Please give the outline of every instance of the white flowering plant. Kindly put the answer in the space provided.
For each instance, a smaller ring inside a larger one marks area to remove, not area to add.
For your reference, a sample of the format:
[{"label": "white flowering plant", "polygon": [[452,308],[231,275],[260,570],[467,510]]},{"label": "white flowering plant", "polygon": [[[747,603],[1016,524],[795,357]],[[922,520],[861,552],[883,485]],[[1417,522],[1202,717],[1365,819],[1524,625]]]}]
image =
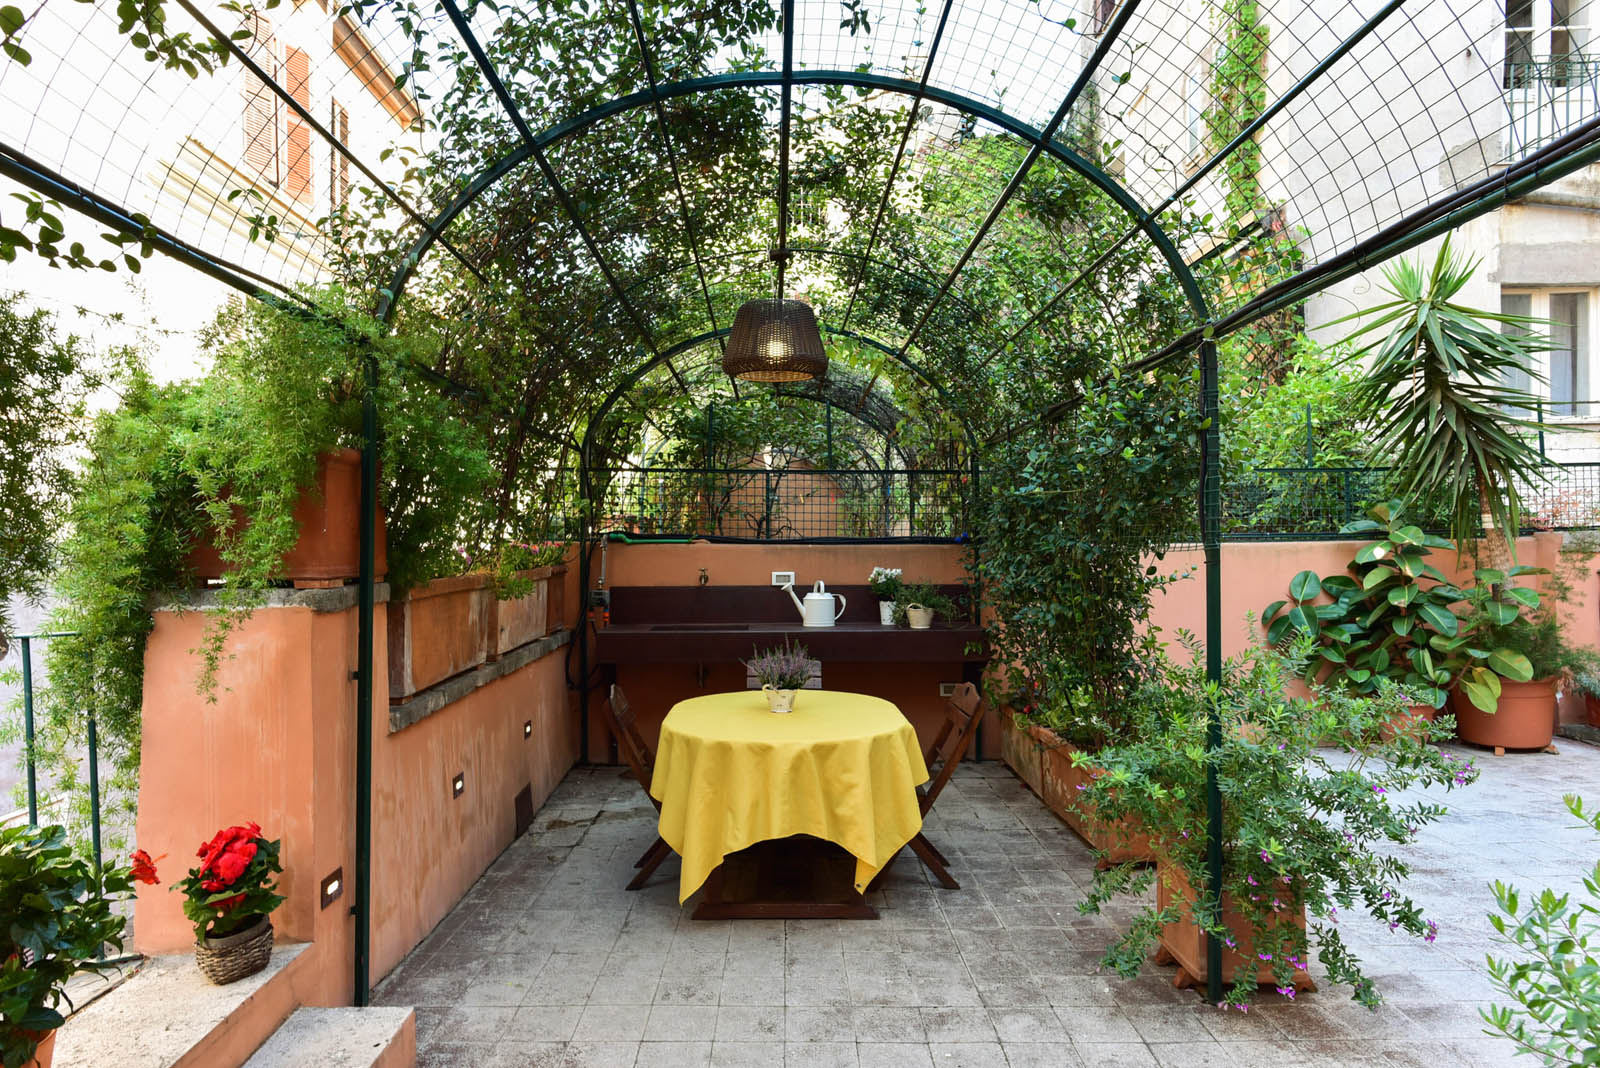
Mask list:
[{"label": "white flowering plant", "polygon": [[902,569],[877,566],[873,568],[869,576],[868,583],[874,594],[882,600],[895,601],[903,588]]}]

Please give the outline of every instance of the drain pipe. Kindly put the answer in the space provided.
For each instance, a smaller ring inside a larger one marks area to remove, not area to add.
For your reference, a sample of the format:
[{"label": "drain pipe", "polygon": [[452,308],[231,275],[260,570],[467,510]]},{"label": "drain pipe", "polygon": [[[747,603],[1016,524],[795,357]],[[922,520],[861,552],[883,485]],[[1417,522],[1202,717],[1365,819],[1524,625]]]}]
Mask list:
[{"label": "drain pipe", "polygon": [[353,963],[354,977],[353,1004],[360,1007],[370,1003],[372,771],[372,736],[374,669],[375,533],[377,510],[377,415],[376,410],[377,362],[369,350],[364,356],[365,385],[362,402],[362,437],[360,470],[358,624],[356,718],[355,849],[354,900],[350,910],[355,919]]}]

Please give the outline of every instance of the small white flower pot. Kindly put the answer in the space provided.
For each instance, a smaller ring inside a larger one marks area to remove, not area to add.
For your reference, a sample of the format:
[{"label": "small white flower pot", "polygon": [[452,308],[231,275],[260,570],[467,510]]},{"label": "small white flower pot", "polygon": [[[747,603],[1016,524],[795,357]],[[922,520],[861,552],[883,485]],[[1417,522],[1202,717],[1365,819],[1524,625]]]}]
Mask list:
[{"label": "small white flower pot", "polygon": [[884,626],[893,626],[895,623],[895,616],[896,602],[887,600],[880,600],[879,604],[880,618],[880,624]]},{"label": "small white flower pot", "polygon": [[786,714],[792,712],[797,691],[792,689],[776,689],[770,685],[763,685],[763,690],[767,698],[770,712],[778,714]]}]

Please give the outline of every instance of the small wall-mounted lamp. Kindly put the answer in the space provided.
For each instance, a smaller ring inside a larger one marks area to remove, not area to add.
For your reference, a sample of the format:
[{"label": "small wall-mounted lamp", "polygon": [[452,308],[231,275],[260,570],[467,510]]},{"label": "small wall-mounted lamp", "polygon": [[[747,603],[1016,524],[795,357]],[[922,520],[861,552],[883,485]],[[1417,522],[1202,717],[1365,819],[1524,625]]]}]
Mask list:
[{"label": "small wall-mounted lamp", "polygon": [[458,798],[464,793],[465,785],[464,772],[459,772],[452,778],[452,798]]},{"label": "small wall-mounted lamp", "polygon": [[525,740],[530,739],[533,732],[533,725],[531,720],[527,720],[524,724],[522,733]]},{"label": "small wall-mounted lamp", "polygon": [[320,907],[325,909],[341,896],[343,887],[342,870],[342,865],[323,879],[320,885]]}]

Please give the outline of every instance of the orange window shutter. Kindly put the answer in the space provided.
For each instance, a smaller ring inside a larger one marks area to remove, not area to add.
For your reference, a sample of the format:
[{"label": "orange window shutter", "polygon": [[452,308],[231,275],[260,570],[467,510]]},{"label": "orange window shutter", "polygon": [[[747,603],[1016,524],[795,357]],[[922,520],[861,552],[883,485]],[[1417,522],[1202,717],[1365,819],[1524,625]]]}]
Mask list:
[{"label": "orange window shutter", "polygon": [[[330,208],[335,209],[345,206],[348,200],[349,180],[349,159],[330,146]],[[341,146],[349,146],[349,128],[347,111],[335,100],[331,105],[329,131]]]},{"label": "orange window shutter", "polygon": [[[275,187],[281,181],[279,143],[279,101],[270,88],[253,73],[245,70],[243,83],[242,154],[243,169],[257,181]],[[272,35],[270,20],[253,14],[246,23],[251,35],[246,54],[269,76],[276,78],[278,74],[275,42]]]},{"label": "orange window shutter", "polygon": [[[311,129],[299,114],[290,111],[287,116],[287,132],[285,142],[285,185],[287,194],[296,201],[310,202],[314,199],[311,154]],[[310,67],[308,54],[299,49],[290,47],[285,50],[284,70],[286,90],[294,101],[309,111],[310,105]]]}]

